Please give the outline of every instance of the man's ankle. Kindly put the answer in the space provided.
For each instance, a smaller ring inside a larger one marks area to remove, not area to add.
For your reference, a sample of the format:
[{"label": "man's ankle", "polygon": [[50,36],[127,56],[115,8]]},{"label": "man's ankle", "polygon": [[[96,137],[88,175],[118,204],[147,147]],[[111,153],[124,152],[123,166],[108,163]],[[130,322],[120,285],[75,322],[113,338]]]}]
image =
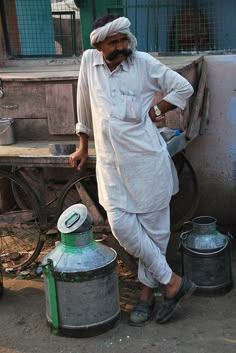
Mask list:
[{"label": "man's ankle", "polygon": [[182,282],[182,278],[180,276],[173,272],[172,275],[170,282],[166,285],[166,296],[169,297],[173,297],[177,292],[180,287]]},{"label": "man's ankle", "polygon": [[153,300],[153,289],[146,286],[142,289],[140,296],[140,299],[144,300],[145,301],[146,301],[151,304],[151,303]]}]

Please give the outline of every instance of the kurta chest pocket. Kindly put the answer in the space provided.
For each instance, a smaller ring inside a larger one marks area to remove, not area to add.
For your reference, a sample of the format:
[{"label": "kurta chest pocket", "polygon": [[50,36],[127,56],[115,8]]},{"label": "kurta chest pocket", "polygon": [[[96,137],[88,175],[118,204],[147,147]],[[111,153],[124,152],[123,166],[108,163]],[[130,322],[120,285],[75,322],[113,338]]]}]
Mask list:
[{"label": "kurta chest pocket", "polygon": [[[137,123],[141,122],[142,118],[142,110],[141,97],[138,97],[134,92],[129,90],[125,91],[120,90],[117,94],[116,100],[117,102],[118,103],[114,106],[113,104],[112,111],[112,115],[117,118],[131,123]],[[116,110],[114,109],[116,106]]]}]

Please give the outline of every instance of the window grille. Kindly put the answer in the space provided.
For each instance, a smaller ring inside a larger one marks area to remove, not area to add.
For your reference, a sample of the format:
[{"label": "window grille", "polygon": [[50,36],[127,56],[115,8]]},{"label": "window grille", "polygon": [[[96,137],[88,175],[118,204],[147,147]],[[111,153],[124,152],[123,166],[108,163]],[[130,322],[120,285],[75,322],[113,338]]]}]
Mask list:
[{"label": "window grille", "polygon": [[[95,8],[96,18],[106,13],[118,13],[127,16],[131,21],[131,30],[136,36],[138,40],[138,49],[151,52],[170,53],[183,53],[210,52],[222,51],[225,52],[235,52],[236,48],[236,0],[228,0],[224,2],[220,0],[122,0],[101,0],[99,1],[93,1]],[[77,2],[84,5],[81,9],[81,18],[83,15],[83,9],[89,1],[77,0]]]},{"label": "window grille", "polygon": [[94,18],[107,13],[118,13],[128,17],[131,22],[131,30],[138,39],[138,49],[150,52],[158,52],[162,54],[184,54],[206,52],[236,52],[236,0],[223,1],[219,0],[97,0],[0,0],[0,8],[2,15],[6,47],[9,56],[14,57],[72,56],[81,54],[83,50],[90,47],[89,36]]},{"label": "window grille", "polygon": [[10,57],[18,57],[69,56],[80,55],[82,51],[80,24],[80,15],[79,10],[75,5],[73,0],[3,0],[1,7],[2,12],[6,46]]}]

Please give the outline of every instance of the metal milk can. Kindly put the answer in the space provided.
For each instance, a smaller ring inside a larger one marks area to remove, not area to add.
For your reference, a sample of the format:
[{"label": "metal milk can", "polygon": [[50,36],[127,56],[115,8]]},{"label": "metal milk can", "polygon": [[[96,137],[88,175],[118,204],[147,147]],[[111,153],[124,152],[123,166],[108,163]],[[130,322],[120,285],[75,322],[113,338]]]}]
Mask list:
[{"label": "metal milk can", "polygon": [[120,320],[120,311],[117,266],[117,256],[114,250],[94,240],[92,229],[92,219],[86,208],[83,204],[76,204],[71,206],[63,212],[58,221],[57,226],[61,234],[61,241],[58,246],[45,256],[42,262],[43,269],[46,300],[46,314],[47,320],[54,333],[69,336],[87,337],[101,333],[113,327]]},{"label": "metal milk can", "polygon": [[13,118],[0,118],[0,145],[10,145],[15,143],[15,139],[14,128],[15,119]]},{"label": "metal milk can", "polygon": [[191,225],[191,229],[185,232],[180,235],[181,240],[180,247],[182,254],[182,265],[183,273],[189,277],[198,287],[197,293],[214,294],[222,294],[228,291],[232,288],[232,271],[231,240],[231,235],[225,235],[216,230],[216,220],[214,217],[204,216],[193,218],[192,222],[185,222]]}]

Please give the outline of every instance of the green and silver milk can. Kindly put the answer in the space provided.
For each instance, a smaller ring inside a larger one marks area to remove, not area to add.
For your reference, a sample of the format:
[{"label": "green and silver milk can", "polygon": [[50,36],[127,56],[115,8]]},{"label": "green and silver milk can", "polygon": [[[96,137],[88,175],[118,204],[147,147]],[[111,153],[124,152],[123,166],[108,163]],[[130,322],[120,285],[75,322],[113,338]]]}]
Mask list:
[{"label": "green and silver milk can", "polygon": [[57,227],[61,234],[61,241],[51,252],[44,257],[42,263],[44,275],[44,280],[46,303],[46,313],[47,321],[54,333],[66,336],[83,337],[87,337],[102,333],[115,326],[118,322],[120,318],[120,310],[117,265],[117,255],[114,250],[94,240],[92,228],[92,218],[87,209],[83,204],[76,204],[71,206],[62,213],[58,220]]}]

